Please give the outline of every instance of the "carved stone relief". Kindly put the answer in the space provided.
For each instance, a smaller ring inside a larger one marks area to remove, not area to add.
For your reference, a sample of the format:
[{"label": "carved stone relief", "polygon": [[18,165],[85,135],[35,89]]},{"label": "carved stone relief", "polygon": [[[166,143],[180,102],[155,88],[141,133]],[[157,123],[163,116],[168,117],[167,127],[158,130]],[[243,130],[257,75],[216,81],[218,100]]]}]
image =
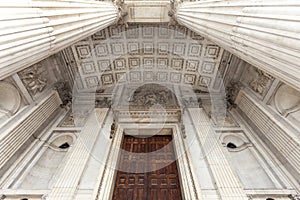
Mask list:
[{"label": "carved stone relief", "polygon": [[238,93],[241,88],[242,85],[238,82],[230,82],[228,86],[226,88],[226,93],[227,109],[231,110],[230,109],[236,106],[235,101],[236,98]]},{"label": "carved stone relief", "polygon": [[95,107],[98,108],[110,108],[112,104],[112,99],[108,97],[97,97],[95,104]]},{"label": "carved stone relief", "polygon": [[13,115],[19,110],[21,103],[21,97],[17,88],[12,84],[7,82],[1,81],[0,82],[0,119],[4,116],[5,116],[9,117]]},{"label": "carved stone relief", "polygon": [[272,76],[263,71],[259,69],[255,68],[256,74],[257,72],[257,77],[252,81],[249,84],[250,88],[257,93],[261,95],[262,95],[266,92],[265,91],[274,79]]},{"label": "carved stone relief", "polygon": [[178,104],[175,96],[174,93],[167,88],[163,86],[156,84],[147,84],[135,90],[132,96],[129,101],[130,105],[130,106],[134,106],[139,107],[148,108],[156,104],[158,104],[164,107],[165,108],[176,107]]},{"label": "carved stone relief", "polygon": [[47,84],[47,79],[43,76],[43,72],[44,72],[41,64],[36,64],[24,70],[19,73],[19,75],[21,79],[30,93],[33,95],[34,95],[43,91]]}]

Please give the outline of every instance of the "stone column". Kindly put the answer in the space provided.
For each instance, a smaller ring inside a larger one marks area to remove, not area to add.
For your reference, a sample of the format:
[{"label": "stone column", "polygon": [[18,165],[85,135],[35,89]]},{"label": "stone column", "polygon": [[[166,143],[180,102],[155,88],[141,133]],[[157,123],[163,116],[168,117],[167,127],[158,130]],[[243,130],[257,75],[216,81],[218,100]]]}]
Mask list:
[{"label": "stone column", "polygon": [[116,23],[119,15],[117,6],[110,2],[97,1],[77,0],[43,0],[39,1],[31,0],[13,0],[0,3],[0,79],[31,65],[67,47],[76,42],[81,40],[110,25]]},{"label": "stone column", "polygon": [[280,79],[299,90],[300,88],[300,70],[299,66],[300,60],[300,55],[299,51],[300,47],[300,1],[296,0],[289,0],[285,1],[277,0],[253,0],[249,1],[245,0],[208,0],[204,1],[188,2],[179,3],[179,6],[173,10],[174,18],[181,24],[209,39],[242,59]]},{"label": "stone column", "polygon": [[188,111],[191,117],[193,123],[196,130],[198,140],[203,150],[203,154],[206,158],[209,165],[211,169],[211,172],[214,178],[215,182],[217,188],[219,193],[220,199],[225,200],[248,200],[245,192],[244,191],[238,178],[231,167],[229,162],[226,157],[222,149],[221,143],[217,137],[215,132],[209,119],[205,112],[200,108],[189,108]]},{"label": "stone column", "polygon": [[71,151],[64,167],[60,173],[58,179],[47,198],[47,200],[74,200],[78,184],[84,171],[94,145],[97,137],[100,132],[102,124],[103,124],[109,109],[107,108],[100,108],[102,109],[97,109],[89,115],[85,125],[83,129],[79,135],[76,142]]}]

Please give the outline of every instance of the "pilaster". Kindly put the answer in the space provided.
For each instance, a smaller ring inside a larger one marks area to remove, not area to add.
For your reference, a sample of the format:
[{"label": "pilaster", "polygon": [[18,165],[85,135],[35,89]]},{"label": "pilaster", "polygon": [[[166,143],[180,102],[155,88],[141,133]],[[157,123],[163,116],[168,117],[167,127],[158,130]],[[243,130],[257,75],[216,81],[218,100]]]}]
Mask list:
[{"label": "pilaster", "polygon": [[91,152],[94,146],[97,137],[100,132],[108,111],[108,108],[102,108],[100,109],[95,109],[94,112],[91,112],[88,117],[85,125],[70,153],[65,165],[61,172],[57,181],[54,185],[49,195],[48,194],[47,200],[73,200],[75,196],[76,190],[82,175],[86,167],[87,162],[91,155]]},{"label": "pilaster", "polygon": [[247,200],[248,198],[245,193],[238,178],[237,178],[226,157],[222,149],[221,143],[217,138],[216,134],[213,129],[208,117],[204,111],[200,108],[189,108],[188,111],[192,119],[192,123],[193,123],[197,133],[197,137],[200,144],[203,148],[203,152],[211,169],[212,175],[214,176],[215,182],[217,188],[219,193],[220,199],[225,200]]}]

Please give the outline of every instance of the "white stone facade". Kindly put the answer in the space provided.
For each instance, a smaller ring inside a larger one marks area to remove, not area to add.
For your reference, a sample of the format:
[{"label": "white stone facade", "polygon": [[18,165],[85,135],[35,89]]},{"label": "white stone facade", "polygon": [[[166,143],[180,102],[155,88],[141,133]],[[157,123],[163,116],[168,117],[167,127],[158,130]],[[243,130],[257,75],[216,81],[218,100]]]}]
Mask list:
[{"label": "white stone facade", "polygon": [[282,200],[299,199],[300,177],[300,118],[299,25],[300,4],[296,1],[244,1],[240,0],[222,1],[153,1],[116,1],[61,0],[53,1],[22,0],[0,3],[0,123],[0,199],[11,200],[89,200],[112,200],[123,136],[144,137],[146,132],[155,135],[172,135],[182,195],[186,200]]}]

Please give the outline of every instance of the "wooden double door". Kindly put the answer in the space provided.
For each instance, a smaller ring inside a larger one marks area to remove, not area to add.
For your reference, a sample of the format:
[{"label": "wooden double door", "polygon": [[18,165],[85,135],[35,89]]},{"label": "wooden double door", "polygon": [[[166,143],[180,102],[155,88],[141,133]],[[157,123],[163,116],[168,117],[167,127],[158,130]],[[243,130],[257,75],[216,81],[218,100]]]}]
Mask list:
[{"label": "wooden double door", "polygon": [[182,199],[176,162],[172,142],[172,136],[154,136],[146,138],[140,138],[125,135],[124,137],[120,159],[113,196],[113,200],[180,200]]}]

